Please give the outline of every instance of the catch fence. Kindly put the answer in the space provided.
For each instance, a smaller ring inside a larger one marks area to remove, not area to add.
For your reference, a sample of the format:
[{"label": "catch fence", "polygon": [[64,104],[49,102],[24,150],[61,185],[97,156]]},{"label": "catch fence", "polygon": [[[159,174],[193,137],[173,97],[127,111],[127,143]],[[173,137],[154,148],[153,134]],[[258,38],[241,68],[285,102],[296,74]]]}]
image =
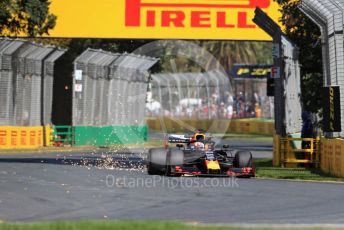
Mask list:
[{"label": "catch fence", "polygon": [[134,125],[139,126],[145,124],[145,115],[144,113],[149,74],[148,71],[159,59],[125,53],[121,54],[108,52],[100,50],[88,49],[75,60],[74,81],[73,112],[73,126],[109,126],[118,125],[123,126]]},{"label": "catch fence", "polygon": [[17,40],[2,38],[0,41],[0,125],[23,126],[37,126],[51,124],[52,93],[53,89],[53,67],[55,60],[61,56],[65,51],[56,48],[52,46],[47,46],[23,40]]}]

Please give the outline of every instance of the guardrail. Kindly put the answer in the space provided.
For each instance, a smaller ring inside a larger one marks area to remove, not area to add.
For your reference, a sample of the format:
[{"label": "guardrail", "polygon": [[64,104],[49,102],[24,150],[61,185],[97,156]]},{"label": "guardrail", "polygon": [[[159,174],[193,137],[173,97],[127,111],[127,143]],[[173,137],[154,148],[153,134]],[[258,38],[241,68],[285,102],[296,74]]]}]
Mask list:
[{"label": "guardrail", "polygon": [[295,167],[301,164],[304,166],[315,167],[319,167],[320,161],[320,138],[298,138],[288,137],[282,138],[276,135],[274,138],[274,166]]},{"label": "guardrail", "polygon": [[64,145],[67,144],[73,145],[73,130],[72,126],[68,126],[66,125],[64,126],[60,125],[62,126],[54,126],[53,137],[53,145],[59,147]]}]

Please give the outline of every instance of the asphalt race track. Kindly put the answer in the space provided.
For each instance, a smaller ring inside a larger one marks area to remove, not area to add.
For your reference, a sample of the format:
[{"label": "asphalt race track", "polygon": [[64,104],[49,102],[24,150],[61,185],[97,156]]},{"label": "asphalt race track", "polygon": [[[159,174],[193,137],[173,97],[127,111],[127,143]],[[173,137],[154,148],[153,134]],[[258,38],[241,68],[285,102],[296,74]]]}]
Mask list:
[{"label": "asphalt race track", "polygon": [[[344,184],[309,183],[252,179],[210,178],[195,178],[191,177],[171,178],[147,175],[142,165],[142,154],[138,152],[129,154],[96,153],[62,154],[51,153],[42,155],[32,154],[23,156],[17,155],[6,155],[0,156],[0,219],[7,221],[72,220],[89,219],[142,219],[177,220],[207,223],[251,224],[344,224]],[[258,150],[255,154],[261,154]]]}]

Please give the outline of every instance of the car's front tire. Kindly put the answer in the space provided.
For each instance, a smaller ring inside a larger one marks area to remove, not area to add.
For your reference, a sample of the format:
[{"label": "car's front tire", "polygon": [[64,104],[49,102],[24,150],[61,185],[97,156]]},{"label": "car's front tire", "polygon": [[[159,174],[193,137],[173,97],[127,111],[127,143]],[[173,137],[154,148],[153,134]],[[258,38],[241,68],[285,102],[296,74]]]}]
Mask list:
[{"label": "car's front tire", "polygon": [[149,175],[164,175],[166,171],[166,165],[167,149],[160,148],[158,149],[150,149],[148,153],[147,160],[147,171]]},{"label": "car's front tire", "polygon": [[184,153],[182,150],[176,149],[170,149],[167,154],[166,174],[168,176],[181,176],[181,174],[175,174],[174,170],[175,166],[180,166],[184,164]]},{"label": "car's front tire", "polygon": [[252,167],[252,156],[251,152],[247,151],[239,151],[235,154],[234,163],[235,167],[240,168],[248,167]]}]

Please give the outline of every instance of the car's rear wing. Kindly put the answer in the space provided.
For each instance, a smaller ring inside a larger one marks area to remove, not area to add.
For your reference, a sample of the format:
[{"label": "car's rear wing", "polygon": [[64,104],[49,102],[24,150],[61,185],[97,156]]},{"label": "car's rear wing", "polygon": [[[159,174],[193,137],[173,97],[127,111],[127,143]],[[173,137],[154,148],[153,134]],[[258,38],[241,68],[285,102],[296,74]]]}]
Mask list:
[{"label": "car's rear wing", "polygon": [[168,136],[168,142],[171,143],[189,143],[191,141],[191,137],[188,135],[183,135],[171,134],[169,135]]}]

